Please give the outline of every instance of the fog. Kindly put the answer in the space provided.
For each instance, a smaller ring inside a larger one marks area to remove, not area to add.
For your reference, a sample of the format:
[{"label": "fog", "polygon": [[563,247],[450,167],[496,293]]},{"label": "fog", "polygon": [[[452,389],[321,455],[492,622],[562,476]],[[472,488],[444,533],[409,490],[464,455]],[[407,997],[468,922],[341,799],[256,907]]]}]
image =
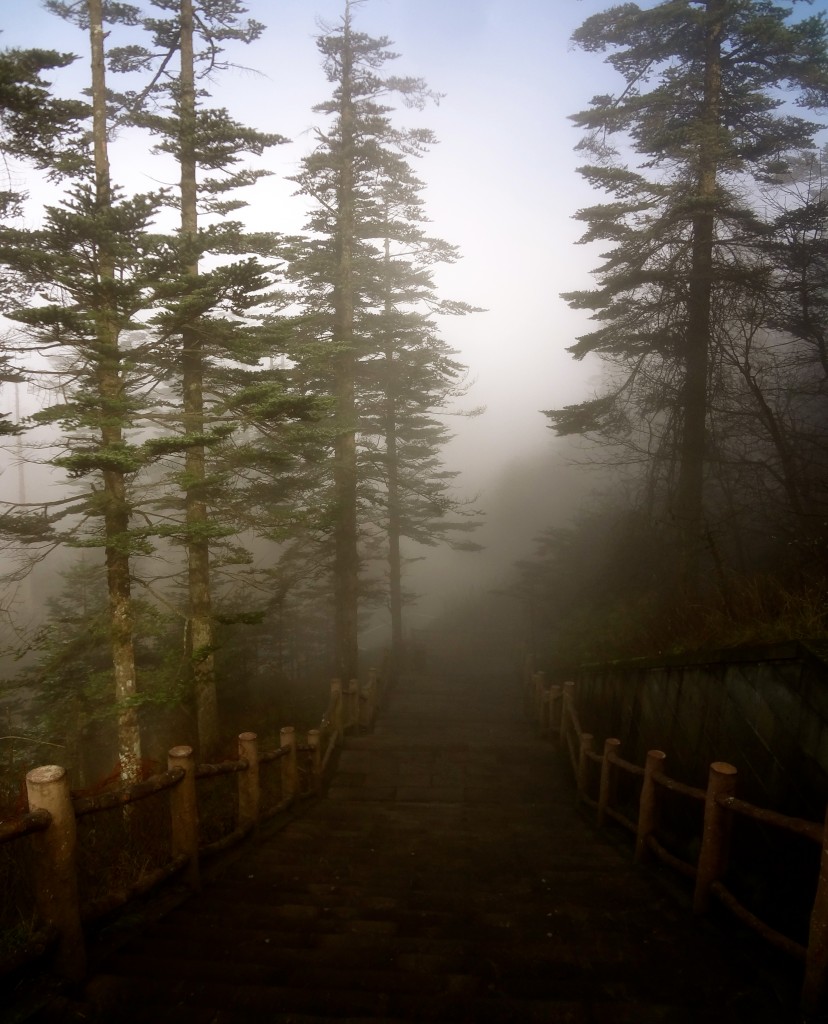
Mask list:
[{"label": "fog", "polygon": [[[460,471],[455,490],[485,512],[485,524],[476,538],[486,549],[478,554],[454,553],[444,547],[414,550],[406,587],[423,595],[408,620],[414,626],[459,599],[504,585],[514,560],[530,553],[534,536],[550,522],[562,522],[574,514],[588,480],[570,466],[567,448],[553,437],[540,410],[575,402],[593,387],[597,366],[575,364],[565,350],[585,328],[585,317],[569,310],[558,293],[586,286],[596,253],[575,244],[581,230],[572,213],[593,198],[577,176],[576,132],[566,115],[587,106],[604,72],[600,59],[572,51],[567,40],[576,26],[606,4],[599,0],[554,5],[545,0],[450,0],[370,0],[356,9],[356,27],[367,34],[389,36],[401,58],[387,67],[389,73],[423,77],[442,99],[423,111],[398,111],[399,120],[433,129],[440,142],[415,168],[428,187],[425,196],[432,233],[460,247],[461,261],[437,271],[440,295],[484,307],[486,311],[462,318],[446,318],[441,333],[469,369],[469,390],[456,411],[484,405],[483,416],[449,418],[456,437],[445,452],[446,468]],[[236,68],[215,77],[213,100],[255,127],[287,136],[293,141],[268,152],[262,163],[275,173],[252,191],[247,219],[259,229],[288,232],[301,230],[305,210],[288,179],[313,143],[314,106],[330,94],[313,37],[342,16],[341,0],[250,0],[250,15],[268,26],[255,44],[229,51]],[[86,53],[83,35],[33,4],[4,11],[2,42],[6,47],[35,45]],[[160,164],[146,157],[146,143],[125,135],[113,145],[113,174],[128,190],[156,187]],[[58,88],[69,96],[85,86],[88,73],[84,57],[73,67],[52,75]],[[49,190],[32,180],[30,223]],[[1,482],[7,496],[19,485],[7,460]],[[5,408],[12,404],[7,393],[0,397]],[[42,599],[43,572],[37,586]]]}]

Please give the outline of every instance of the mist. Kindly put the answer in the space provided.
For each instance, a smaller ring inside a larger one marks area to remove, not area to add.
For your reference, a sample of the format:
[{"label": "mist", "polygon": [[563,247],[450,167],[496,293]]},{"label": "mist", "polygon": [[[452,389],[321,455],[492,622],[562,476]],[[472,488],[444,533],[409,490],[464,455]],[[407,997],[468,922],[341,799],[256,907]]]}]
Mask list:
[{"label": "mist", "polygon": [[[400,56],[393,73],[422,75],[441,98],[422,112],[399,111],[401,119],[433,128],[439,143],[416,169],[427,183],[426,198],[432,231],[458,247],[460,260],[437,271],[440,295],[472,303],[485,311],[463,318],[441,317],[440,331],[468,368],[469,389],[446,420],[456,437],[443,454],[446,468],[460,473],[454,491],[483,511],[485,524],[475,538],[485,549],[477,554],[454,553],[445,547],[410,549],[406,586],[421,597],[409,615],[427,618],[462,594],[502,585],[512,561],[530,552],[535,532],[551,521],[572,515],[582,488],[539,410],[577,400],[590,386],[596,367],[575,364],[565,352],[584,325],[583,317],[570,311],[557,293],[586,281],[591,256],[573,247],[579,230],[570,218],[586,192],[575,174],[574,133],[567,123],[574,83],[583,83],[585,97],[592,74],[567,45],[571,30],[600,3],[591,2],[563,12],[535,2],[520,2],[505,11],[499,3],[374,2],[359,7],[359,30],[389,37]],[[288,177],[296,172],[301,154],[312,144],[313,107],[326,93],[314,36],[342,15],[339,0],[284,3],[275,14],[260,1],[249,4],[250,14],[269,25],[262,39],[243,51],[243,62],[222,81],[221,101],[260,130],[281,132],[294,141],[271,152],[265,162],[274,175],[261,184],[251,207],[241,215],[257,225],[280,231],[300,230],[306,209]],[[37,6],[20,19],[8,11],[2,41],[8,47],[30,45],[34,33],[40,44],[84,51],[84,38]],[[165,182],[163,164],[145,169],[143,142],[132,142],[129,130],[120,132],[112,149],[116,179],[127,187],[139,189]],[[33,624],[42,611],[61,560],[53,559],[21,592],[14,604],[16,619]],[[38,203],[54,201],[55,191],[26,170],[30,221],[39,218]],[[57,90],[68,96],[86,81],[84,60],[54,75]],[[7,494],[18,489],[13,449],[4,457],[2,482]],[[24,415],[50,403],[48,395],[24,394]],[[26,467],[28,494],[38,495],[42,473]],[[479,406],[486,411],[475,419],[461,413]]]},{"label": "mist", "polygon": [[[791,589],[805,599],[820,586],[813,566],[822,564],[824,446],[820,441],[822,382],[800,377],[803,361],[790,338],[777,339],[778,316],[753,324],[754,307],[722,325],[709,377],[718,389],[715,430],[699,441],[708,502],[692,559],[687,556],[685,493],[681,487],[681,361],[659,337],[640,375],[626,344],[639,325],[618,332],[615,351],[574,360],[569,349],[593,329],[588,304],[560,297],[593,288],[604,244],[579,242],[597,192],[577,171],[592,154],[575,150],[582,136],[569,117],[618,84],[600,55],[573,48],[572,32],[607,5],[597,0],[561,5],[523,0],[508,5],[484,0],[373,0],[353,5],[359,33],[385,38],[397,56],[385,70],[420,80],[420,105],[389,97],[390,120],[400,132],[435,132],[436,145],[408,146],[426,216],[422,230],[456,248],[456,257],[434,259],[430,310],[441,345],[465,367],[464,378],[432,415],[454,437],[440,449],[438,471],[453,474],[444,506],[464,509],[481,525],[468,537],[480,550],[460,551],[443,542],[402,541],[404,625],[408,638],[455,623],[462,612],[513,621],[512,644],[523,627],[514,612],[529,580],[549,651],[557,644],[574,658],[589,646],[583,634],[596,632],[595,649],[610,657],[742,636],[745,619],[768,624]],[[317,206],[318,192],[299,185],[308,158],[324,138],[322,105],[331,96],[315,39],[340,24],[341,0],[287,0],[275,9],[263,0],[250,0],[249,13],[268,27],[249,47],[228,43],[228,67],[216,75],[215,100],[243,124],[288,140],[244,159],[246,173],[264,172],[241,209],[229,211],[244,231],[272,233],[280,239],[274,278],[301,263],[300,235]],[[315,521],[297,543],[307,562],[297,584],[284,566],[297,549],[292,544],[331,496],[321,484],[295,533],[270,520],[259,536],[248,521],[238,527],[237,550],[217,556],[223,576],[215,589],[230,672],[234,655],[256,649],[255,680],[330,674],[335,599],[322,583],[332,529]],[[102,561],[101,544],[83,552],[61,545],[3,592],[5,677],[32,661],[25,644],[48,619],[48,603],[63,587],[60,571],[78,562]],[[363,507],[358,648],[370,652],[390,642],[393,632],[391,572],[383,553],[379,478]],[[63,470],[45,465],[64,441],[51,426],[6,442],[0,458],[0,487],[9,506],[39,503],[67,492]],[[185,650],[182,540],[167,537],[133,558],[133,587],[170,615],[169,637],[147,644]],[[128,194],[161,187],[176,194],[179,168],[171,154],[152,154],[142,128],[119,125],[109,138],[113,179]],[[39,8],[7,12],[2,39],[6,47],[42,46],[86,54],[84,33]],[[23,190],[21,227],[37,228],[62,187],[9,153],[9,185]],[[1,389],[0,407],[23,419],[63,399],[64,382],[56,377],[46,388]],[[306,399],[314,373],[291,340],[292,352],[259,353],[259,369],[301,369]],[[88,59],[50,72],[57,96],[76,97],[87,87]],[[312,271],[281,312],[285,322],[325,292],[308,286]],[[178,230],[174,202],[159,210],[152,229],[172,234]],[[0,554],[0,572],[13,575],[23,554],[10,543]],[[757,351],[768,390],[759,402],[750,382]],[[739,624],[729,635],[711,628],[708,614]],[[109,45],[128,43],[131,29],[113,25]],[[205,222],[215,227],[231,220],[215,206]],[[320,451],[298,459],[310,477]],[[129,426],[134,443],[157,427]],[[28,456],[23,448],[31,439],[46,446]],[[567,638],[558,628],[576,606]],[[441,302],[474,309],[454,316]],[[221,266],[221,256],[212,253],[204,265]],[[566,408],[573,423],[555,421]],[[694,634],[677,627],[694,621]]]}]

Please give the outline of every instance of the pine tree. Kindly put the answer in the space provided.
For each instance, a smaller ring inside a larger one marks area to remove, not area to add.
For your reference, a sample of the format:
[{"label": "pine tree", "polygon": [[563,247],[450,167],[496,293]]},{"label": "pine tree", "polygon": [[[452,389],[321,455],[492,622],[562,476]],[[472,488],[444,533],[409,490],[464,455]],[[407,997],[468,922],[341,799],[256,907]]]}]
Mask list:
[{"label": "pine tree", "polygon": [[[77,59],[75,55],[40,49],[13,49],[0,51],[0,153],[13,159],[23,160],[55,177],[76,171],[83,158],[78,128],[89,110],[83,101],[58,99],[51,94],[49,82],[44,79],[43,73],[68,66]],[[0,190],[0,217],[5,219],[17,213],[23,194],[10,180],[6,189]]]},{"label": "pine tree", "polygon": [[[30,642],[28,653],[36,660],[22,671],[19,683],[31,697],[25,714],[28,735],[62,746],[61,763],[72,772],[73,785],[84,787],[95,783],[112,771],[114,749],[112,723],[118,712],[112,701],[111,627],[105,566],[84,557],[60,575],[63,585],[56,595],[46,600],[44,621]],[[135,628],[135,658],[140,687],[142,716],[149,720],[155,707],[166,713],[183,698],[176,684],[177,662],[180,655],[169,617],[160,613],[156,605],[137,598],[131,602]],[[155,746],[155,755],[181,738],[162,730],[159,736],[144,728],[143,758]],[[159,721],[146,721],[157,729]]]},{"label": "pine tree", "polygon": [[[367,360],[362,375],[364,396],[361,403],[360,431],[365,448],[363,476],[374,486],[372,505],[381,509],[381,528],[387,542],[388,600],[391,623],[391,670],[396,674],[404,665],[403,620],[403,539],[430,546],[443,542],[470,551],[479,550],[479,545],[456,536],[474,530],[479,523],[470,504],[453,495],[451,488],[459,473],[444,468],[440,453],[452,436],[441,415],[465,393],[464,380],[466,369],[439,335],[436,315],[464,315],[478,310],[466,304],[439,299],[433,282],[432,266],[457,260],[456,249],[426,234],[422,183],[413,173],[407,161],[401,157],[389,166],[380,193],[379,222],[372,228],[365,226],[362,234],[382,238],[383,255],[376,315],[373,329],[378,341],[375,358]],[[431,139],[428,133],[418,136],[418,154]]]},{"label": "pine tree", "polygon": [[[50,93],[50,83],[44,79],[43,73],[65,67],[76,59],[74,55],[38,49],[0,51],[0,153],[6,161],[22,161],[55,177],[77,170],[80,156],[79,126],[86,113],[86,104],[78,101],[57,99]],[[26,194],[12,179],[7,163],[8,183],[0,192],[0,223],[14,221],[21,213]],[[8,353],[0,351],[0,382],[19,383],[26,378],[20,368],[14,366]],[[6,269],[0,278],[0,300],[6,300],[26,283]],[[19,426],[6,421],[7,414],[0,414],[0,436],[19,433]]]},{"label": "pine tree", "polygon": [[[126,482],[128,472],[137,468],[125,447],[123,417],[125,390],[117,306],[108,297],[114,293],[117,259],[110,229],[100,234],[97,281],[102,297],[95,310],[95,333],[98,393],[101,401],[101,446],[104,462],[100,467],[104,482],[103,515],[116,696],[119,708],[119,754],[124,774],[134,775],[135,767],[141,758],[140,734],[136,708],[129,702],[137,692],[133,638],[128,534],[130,513]],[[102,0],[88,0],[88,11],[92,68],[93,140],[95,187],[95,209],[105,216],[112,208],[112,186],[109,167]]]},{"label": "pine tree", "polygon": [[[289,373],[270,360],[284,332],[271,307],[280,305],[273,262],[276,235],[248,232],[227,216],[246,204],[235,193],[267,172],[243,166],[246,154],[256,155],[282,138],[249,130],[222,109],[205,108],[197,77],[220,68],[222,41],[254,39],[261,25],[238,21],[245,9],[234,2],[204,2],[194,12],[202,45],[192,53],[193,83],[186,103],[179,86],[180,3],[158,4],[171,17],[148,20],[124,4],[106,7],[127,24],[151,29],[154,47],[110,47],[106,55],[111,69],[143,76],[136,92],[108,92],[110,123],[141,125],[159,137],[159,148],[180,162],[186,203],[175,203],[170,193],[125,199],[108,179],[105,148],[98,146],[99,175],[87,150],[65,203],[47,211],[44,228],[34,232],[5,228],[0,241],[3,263],[16,284],[6,309],[28,328],[17,344],[24,355],[60,353],[63,399],[37,418],[46,430],[59,423],[66,435],[66,452],[52,463],[88,486],[38,512],[7,509],[0,527],[40,555],[59,543],[106,546],[109,565],[119,568],[118,584],[147,583],[148,562],[135,567],[136,553],[170,560],[169,542],[196,548],[197,615],[187,615],[212,630],[212,602],[228,584],[214,572],[251,562],[238,534],[264,533],[281,542],[294,513],[285,504],[305,483],[303,470],[292,472],[300,456],[312,459],[319,442],[311,422],[320,414],[315,396],[297,391]],[[186,630],[193,656],[187,660],[190,688],[195,684],[203,753],[214,748],[217,729],[212,642],[199,627]],[[85,2],[51,6],[83,27],[96,23]],[[178,234],[163,234],[163,205],[188,209]],[[32,290],[59,296],[53,303],[26,302]],[[182,409],[182,390],[205,398]],[[140,696],[133,693],[126,704],[133,717]],[[189,384],[182,385],[182,362],[187,362]],[[171,595],[155,592],[161,603],[171,604]],[[105,287],[97,283],[102,265],[107,274]],[[46,169],[56,174],[58,155]],[[114,534],[116,512],[122,529]]]},{"label": "pine tree", "polygon": [[783,111],[782,88],[790,88],[801,107],[823,107],[828,101],[827,29],[823,14],[791,21],[791,9],[762,0],[671,0],[646,9],[628,3],[589,18],[574,35],[574,43],[589,52],[611,52],[606,60],[624,81],[620,94],[595,96],[590,109],[572,117],[588,133],[579,147],[594,160],[580,172],[613,199],[576,215],[588,225],[583,241],[609,241],[595,291],[566,294],[572,307],[590,309],[602,326],[569,349],[578,359],[594,351],[618,369],[610,389],[593,400],[549,414],[558,433],[593,432],[637,450],[654,465],[663,467],[671,490],[667,515],[674,523],[681,552],[680,577],[692,590],[705,543],[704,478],[710,455],[710,380],[716,309],[730,306],[717,299],[721,289],[756,287],[747,253],[763,231],[751,201],[758,183],[783,172],[792,152],[811,145],[818,125]]},{"label": "pine tree", "polygon": [[[235,533],[237,525],[215,520],[212,512],[223,481],[214,475],[208,460],[234,431],[238,421],[226,412],[231,402],[238,409],[245,403],[227,382],[234,376],[221,365],[228,360],[254,367],[267,352],[272,333],[252,319],[252,311],[266,301],[273,284],[272,265],[260,262],[259,255],[273,256],[275,236],[248,233],[227,215],[247,204],[235,192],[269,172],[238,167],[245,154],[259,155],[268,147],[285,141],[281,136],[254,131],[231,118],[226,110],[206,108],[199,79],[221,68],[223,45],[228,41],[251,42],[264,28],[259,22],[243,20],[247,9],[235,0],[156,0],[154,6],[174,16],[143,20],[153,37],[153,48],[129,47],[113,55],[119,71],[155,70],[151,84],[140,93],[126,93],[121,100],[131,111],[130,120],[160,137],[159,149],[171,154],[178,163],[180,178],[178,247],[180,263],[168,296],[151,323],[168,344],[178,342],[178,353],[167,352],[165,373],[182,398],[180,428],[172,437],[160,437],[155,447],[168,458],[180,453],[184,463],[178,478],[182,492],[183,522],[164,531],[185,545],[187,557],[188,629],[187,638],[201,752],[215,751],[219,730],[215,679],[211,570],[211,546]],[[254,383],[248,379],[248,400],[261,406],[264,375]],[[204,273],[201,260],[218,255],[222,263]],[[282,419],[291,414],[286,401],[275,415]],[[207,392],[224,394],[219,403],[207,401]],[[148,109],[148,102],[160,102],[168,108],[160,111]]]},{"label": "pine tree", "polygon": [[[384,287],[391,269],[397,246],[408,242],[420,247],[426,264],[426,241],[413,225],[418,217],[416,187],[401,184],[408,172],[405,156],[420,153],[431,143],[431,132],[393,127],[385,97],[396,93],[408,105],[421,107],[433,96],[420,79],[382,76],[382,68],[395,57],[386,38],[373,38],[354,30],[354,2],[347,0],[339,27],[318,39],[324,70],[334,88],[332,98],[314,109],[332,119],[329,128],[317,130],[317,146],[296,178],[300,192],[314,203],[307,224],[311,237],[296,242],[287,275],[296,282],[304,313],[295,321],[292,354],[309,386],[336,401],[332,421],[335,436],[330,504],[333,536],[335,670],[343,680],[358,676],[358,617],[365,510],[375,499],[375,490],[361,471],[360,440],[366,425],[365,395],[378,390],[373,379],[393,345],[392,361],[400,356],[391,323],[397,296]],[[426,273],[410,269],[408,302],[430,297]],[[392,503],[392,547],[396,547],[402,527],[396,499]],[[430,259],[453,258],[451,248],[434,241]],[[421,340],[434,335],[428,317],[419,312],[418,327]],[[404,217],[399,189],[407,188],[413,222]],[[390,462],[392,493],[398,488],[396,457]],[[400,202],[400,209],[389,219],[388,202]],[[443,385],[454,373],[447,360]],[[385,437],[387,407],[380,434]],[[415,335],[409,320],[408,337]],[[396,409],[392,431],[397,430]]]},{"label": "pine tree", "polygon": [[[27,328],[31,341],[20,344],[42,352],[55,351],[65,353],[66,400],[48,408],[38,421],[60,423],[66,433],[66,453],[50,460],[73,480],[89,479],[89,486],[33,527],[31,514],[5,517],[5,525],[25,540],[36,543],[61,541],[103,547],[106,565],[112,660],[118,721],[119,759],[124,776],[134,776],[141,758],[132,618],[131,558],[136,546],[131,531],[130,481],[142,466],[142,453],[129,435],[136,412],[136,381],[124,336],[139,327],[136,317],[168,269],[168,253],[149,238],[148,230],[159,204],[158,196],[121,197],[113,187],[109,165],[103,10],[101,0],[76,5],[51,5],[88,32],[91,62],[91,112],[90,151],[62,206],[47,209],[44,228],[33,231],[5,228],[0,241],[0,259],[22,283],[5,312]],[[30,304],[28,296],[34,288],[51,299]],[[128,22],[134,18],[134,9],[121,6],[118,15]],[[61,156],[55,168],[62,172],[66,162]]]},{"label": "pine tree", "polygon": [[[754,255],[754,269],[762,283],[747,294],[730,290],[731,308],[717,320],[714,372],[719,383],[716,398],[716,442],[722,469],[718,475],[736,477],[730,491],[741,504],[740,520],[751,522],[765,559],[774,558],[782,575],[825,570],[824,545],[828,474],[825,401],[828,373],[825,344],[828,327],[825,280],[827,247],[828,207],[825,198],[826,180],[821,156],[811,152],[793,163],[790,172],[761,189],[765,228]],[[768,544],[768,532],[777,538],[776,544]]]}]

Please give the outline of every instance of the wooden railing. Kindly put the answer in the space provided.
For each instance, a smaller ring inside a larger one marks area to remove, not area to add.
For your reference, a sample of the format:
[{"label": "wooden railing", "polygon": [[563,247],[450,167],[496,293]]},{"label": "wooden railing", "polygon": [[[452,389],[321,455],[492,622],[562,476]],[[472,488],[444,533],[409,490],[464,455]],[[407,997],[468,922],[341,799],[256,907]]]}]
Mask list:
[{"label": "wooden railing", "polygon": [[[383,697],[388,672],[371,670],[366,684],[332,682],[329,703],[318,729],[308,731],[306,742],[298,744],[293,726],[281,729],[278,748],[261,752],[256,732],[242,732],[238,739],[238,759],[197,766],[191,746],[175,746],[169,751],[167,770],[142,781],[93,797],[72,794],[66,769],[56,764],[35,768],[25,776],[29,812],[0,824],[0,849],[21,854],[30,868],[35,910],[18,942],[6,942],[8,949],[0,958],[0,974],[6,974],[49,951],[54,953],[53,967],[65,980],[81,981],[87,972],[84,925],[115,910],[178,873],[194,892],[201,888],[201,867],[205,858],[227,850],[257,830],[262,823],[291,807],[296,801],[319,794],[332,764],[332,756],[348,731],[371,728]],[[126,850],[137,867],[130,878],[113,881],[104,849],[113,860]],[[225,810],[217,816],[212,811],[210,788],[222,784]],[[107,882],[96,896],[83,898],[89,877]],[[148,850],[161,834],[163,848],[152,867]],[[83,870],[93,847],[98,851],[97,862]],[[10,850],[16,844],[29,844],[30,849]]]},{"label": "wooden railing", "polygon": [[[710,764],[707,789],[691,786],[668,776],[663,770],[668,756],[661,750],[649,750],[643,767],[620,757],[620,740],[606,737],[600,753],[595,748],[595,737],[582,729],[575,698],[575,682],[547,686],[542,672],[533,672],[530,664],[525,673],[526,702],[542,734],[556,738],[571,764],[578,800],[594,810],[600,827],[610,818],[634,835],[636,862],[644,862],[651,855],[693,881],[693,912],[705,913],[714,897],[769,943],[805,963],[801,996],[802,1008],[808,1013],[816,1012],[828,995],[828,812],[821,823],[786,815],[736,798],[737,768],[723,761]],[[731,825],[736,814],[814,843],[821,849],[813,903],[810,912],[807,943],[801,943],[772,927],[741,902],[723,882],[729,866]],[[660,790],[671,792],[697,804],[702,812],[697,857],[693,863],[668,850],[657,838]],[[617,805],[616,796],[621,777],[637,779],[637,815],[634,821]]]}]

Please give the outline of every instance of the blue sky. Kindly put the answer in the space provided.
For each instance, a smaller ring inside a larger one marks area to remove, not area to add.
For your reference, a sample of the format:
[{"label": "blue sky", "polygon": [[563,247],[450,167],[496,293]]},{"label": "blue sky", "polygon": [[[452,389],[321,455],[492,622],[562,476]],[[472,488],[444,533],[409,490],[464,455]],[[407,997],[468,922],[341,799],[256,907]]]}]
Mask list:
[{"label": "blue sky", "polygon": [[[559,291],[583,285],[594,258],[573,246],[579,229],[570,216],[589,196],[574,172],[577,134],[565,117],[587,104],[601,70],[601,60],[571,51],[568,41],[572,30],[589,14],[606,6],[596,0],[510,0],[368,0],[356,13],[357,27],[370,34],[388,36],[401,56],[389,69],[422,77],[444,97],[439,106],[405,118],[433,129],[441,142],[417,169],[428,185],[427,207],[435,233],[460,247],[464,260],[441,274],[445,294],[488,308],[488,314],[446,324],[447,341],[459,347],[477,382],[470,401],[488,406],[488,416],[465,426],[469,441],[458,445],[458,455],[475,478],[474,489],[497,469],[495,440],[505,432],[520,435],[530,447],[549,443],[544,419],[536,410],[572,400],[584,376],[563,351],[584,325],[557,297]],[[278,230],[297,230],[304,215],[286,180],[311,142],[312,106],[329,95],[314,40],[321,23],[335,24],[342,14],[341,0],[251,0],[250,14],[268,26],[262,38],[233,57],[251,69],[226,72],[215,83],[215,97],[241,119],[295,140],[269,154],[268,165],[277,173],[258,187],[253,211],[257,225]],[[84,36],[29,0],[0,17],[5,46],[48,46],[84,54]],[[131,189],[149,188],[159,173],[158,165],[146,156],[146,144],[131,145],[124,139],[113,149],[115,176]],[[89,69],[84,55],[71,69],[54,77],[59,88],[71,93],[86,84]],[[477,459],[482,445],[490,454],[486,460]]]}]

